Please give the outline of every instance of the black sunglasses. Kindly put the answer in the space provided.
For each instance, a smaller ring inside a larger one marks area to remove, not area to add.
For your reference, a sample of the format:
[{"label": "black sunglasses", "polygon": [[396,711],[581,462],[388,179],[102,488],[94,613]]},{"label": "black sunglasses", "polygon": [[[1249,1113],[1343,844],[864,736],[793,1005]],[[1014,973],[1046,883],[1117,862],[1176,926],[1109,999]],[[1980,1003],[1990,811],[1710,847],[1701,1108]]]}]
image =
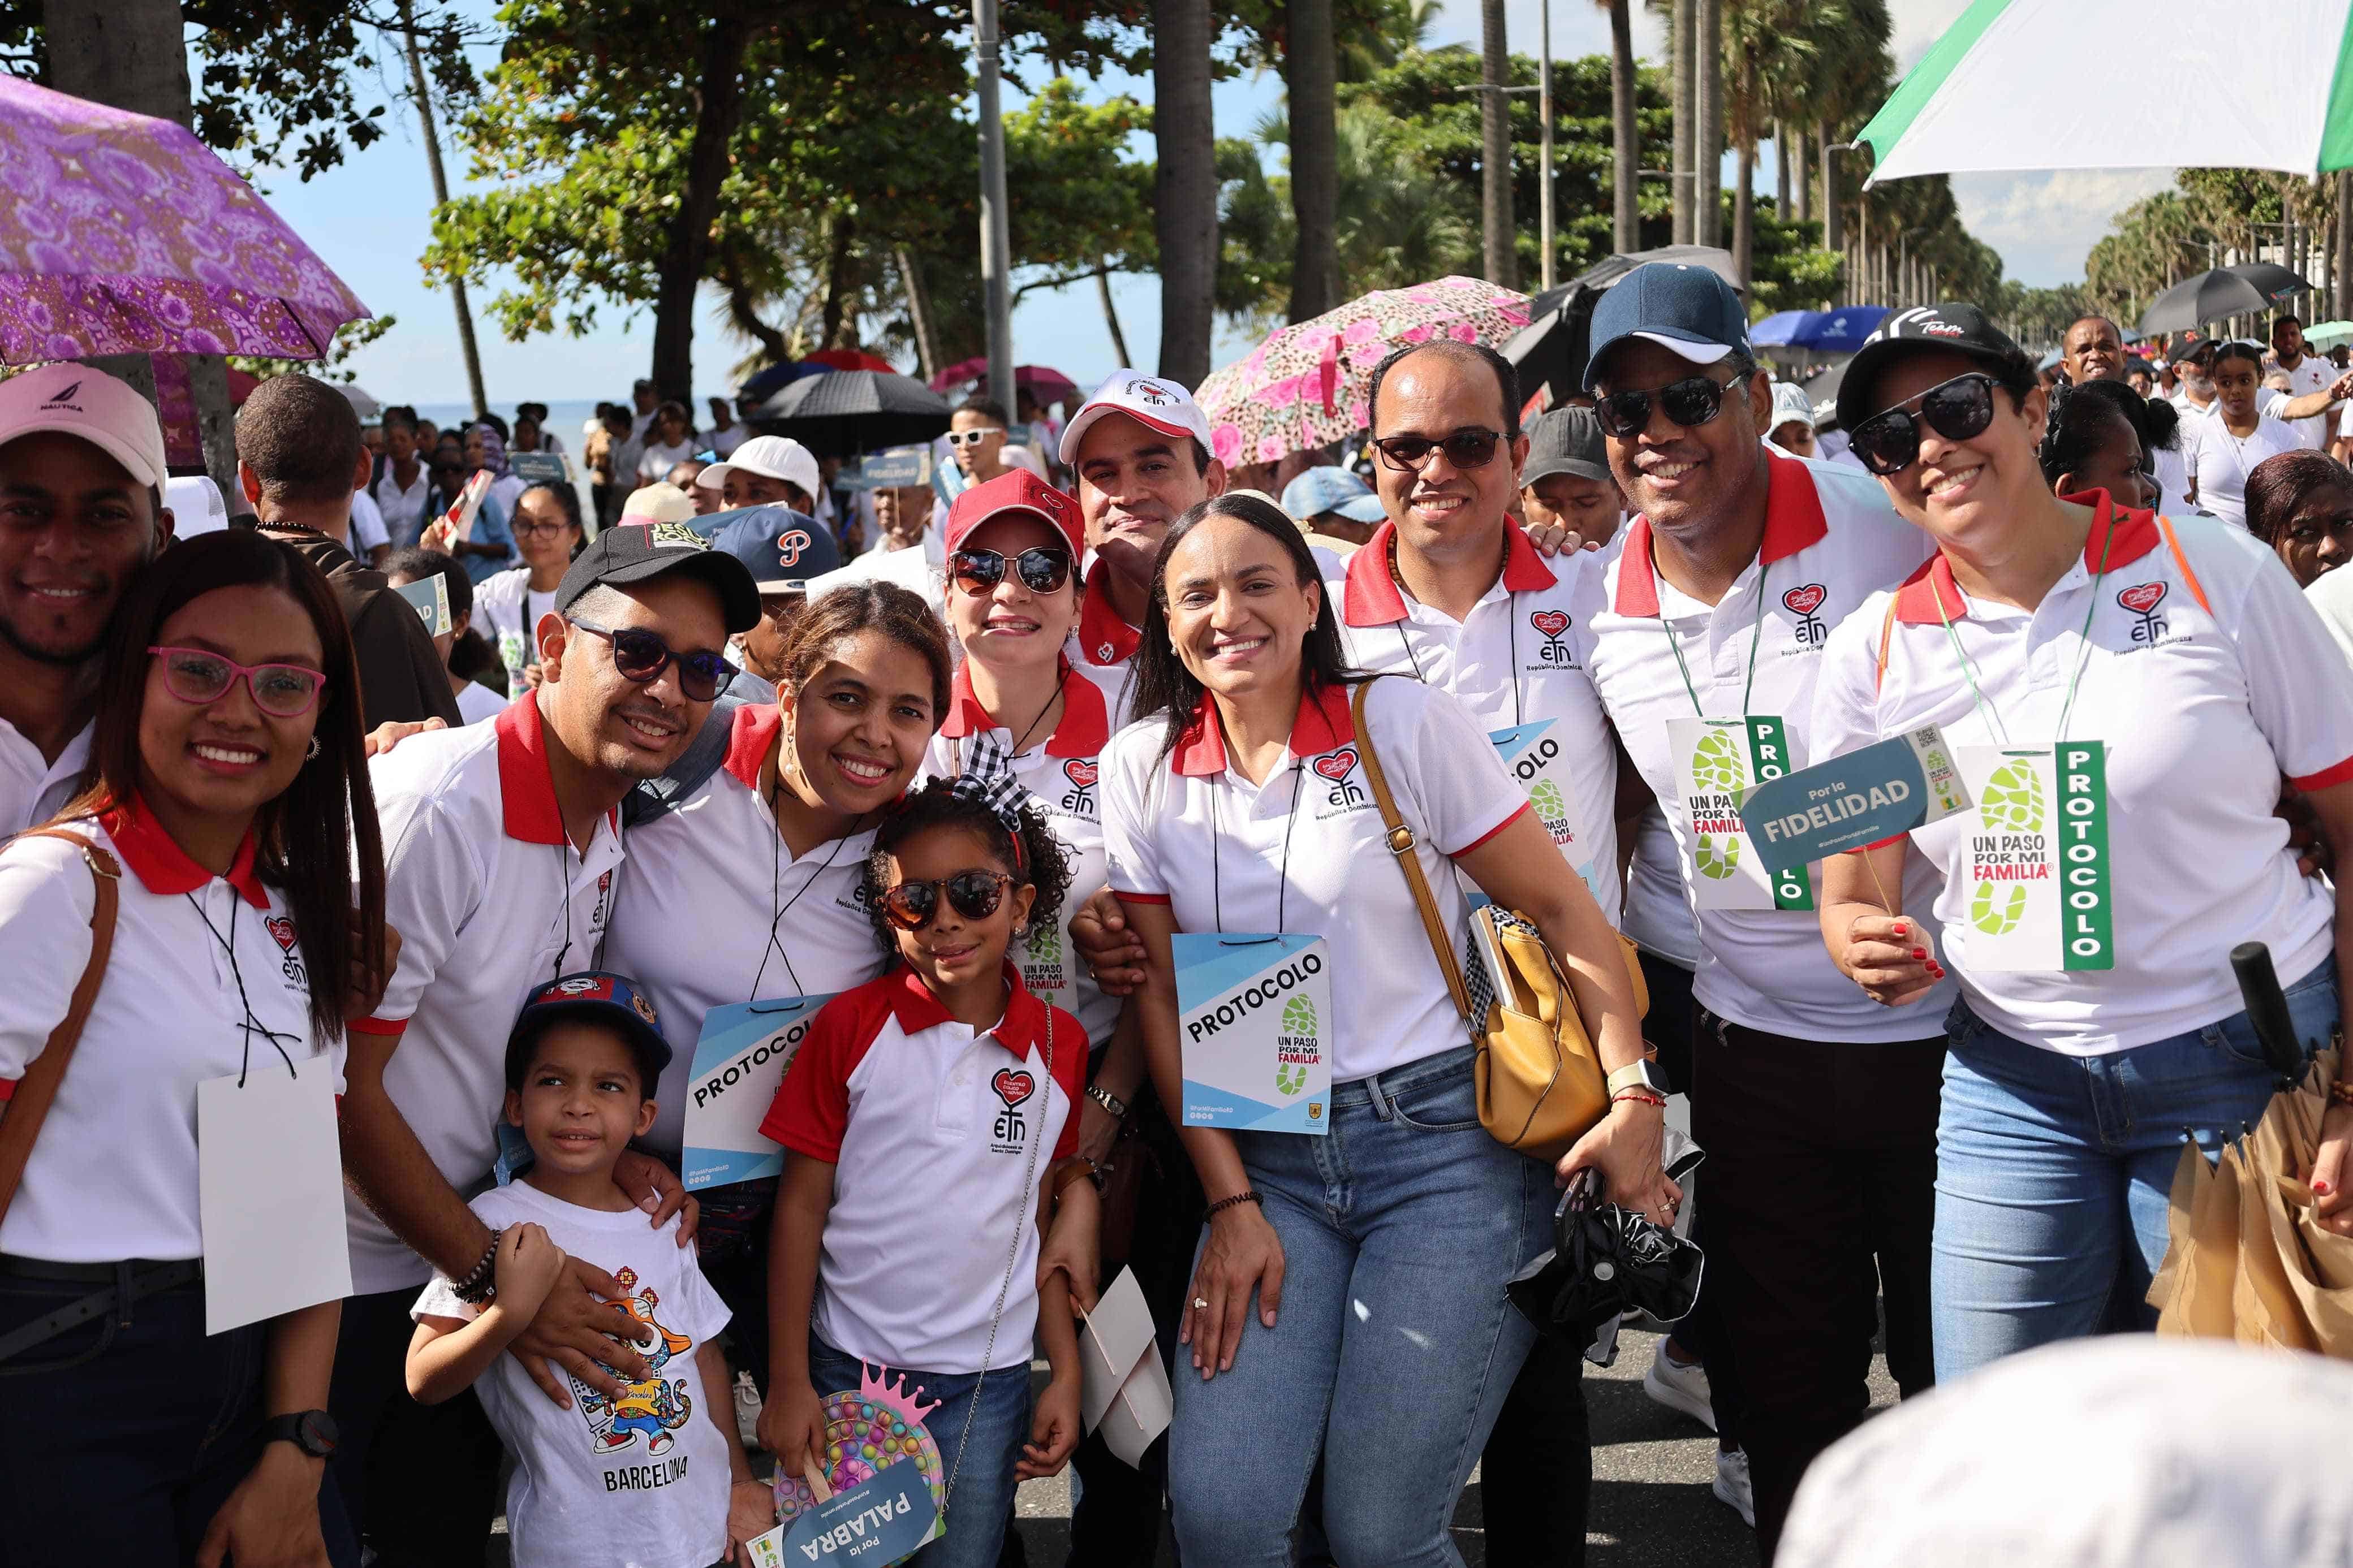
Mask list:
[{"label": "black sunglasses", "polygon": [[1898,405],[1860,422],[1850,435],[1851,450],[1868,470],[1882,477],[1894,475],[1913,464],[1918,457],[1921,422],[1949,441],[1965,441],[1982,434],[1990,425],[1994,410],[1994,377],[1983,373],[1968,373],[1931,387],[1906,401],[1919,404],[1917,416]]},{"label": "black sunglasses", "polygon": [[1503,432],[1476,428],[1461,430],[1436,440],[1418,436],[1403,436],[1375,439],[1373,443],[1389,467],[1399,471],[1418,471],[1424,467],[1432,451],[1442,450],[1450,466],[1459,470],[1482,468],[1492,461],[1504,437]]},{"label": "black sunglasses", "polygon": [[636,628],[611,629],[575,618],[568,621],[573,626],[607,640],[612,645],[614,668],[626,679],[640,684],[656,681],[673,662],[678,666],[680,692],[690,701],[703,703],[713,701],[739,672],[737,667],[715,652],[681,653],[674,650],[657,634]]},{"label": "black sunglasses", "polygon": [[[1068,579],[1073,563],[1068,549],[1050,546],[1027,549],[1011,558],[1011,566],[1024,585],[1036,594],[1048,594],[1059,590]],[[976,595],[991,591],[1004,581],[1009,558],[1000,552],[974,549],[953,552],[948,563],[951,576],[965,592]]]},{"label": "black sunglasses", "polygon": [[943,892],[952,907],[966,919],[979,921],[993,915],[999,907],[1005,890],[1014,880],[1008,874],[974,869],[963,871],[934,881],[904,881],[885,891],[881,901],[887,919],[897,928],[911,932],[922,930],[934,919]]},{"label": "black sunglasses", "polygon": [[1651,424],[1653,399],[1673,425],[1685,427],[1703,426],[1715,420],[1722,409],[1728,386],[1704,375],[1697,375],[1655,389],[1613,393],[1597,399],[1594,411],[1598,423],[1606,436],[1623,440],[1639,437]]}]

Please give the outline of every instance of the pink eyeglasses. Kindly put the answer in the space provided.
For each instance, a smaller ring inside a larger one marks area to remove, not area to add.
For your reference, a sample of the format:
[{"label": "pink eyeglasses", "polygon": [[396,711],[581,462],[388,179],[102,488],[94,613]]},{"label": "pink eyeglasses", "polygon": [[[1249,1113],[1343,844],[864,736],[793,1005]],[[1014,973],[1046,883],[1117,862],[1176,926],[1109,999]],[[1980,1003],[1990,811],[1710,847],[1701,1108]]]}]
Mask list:
[{"label": "pink eyeglasses", "polygon": [[318,703],[327,680],[322,672],[301,666],[280,663],[245,666],[203,648],[159,646],[145,650],[163,660],[165,689],[176,699],[194,705],[206,705],[222,699],[239,677],[244,679],[258,708],[272,717],[291,719],[308,712]]}]

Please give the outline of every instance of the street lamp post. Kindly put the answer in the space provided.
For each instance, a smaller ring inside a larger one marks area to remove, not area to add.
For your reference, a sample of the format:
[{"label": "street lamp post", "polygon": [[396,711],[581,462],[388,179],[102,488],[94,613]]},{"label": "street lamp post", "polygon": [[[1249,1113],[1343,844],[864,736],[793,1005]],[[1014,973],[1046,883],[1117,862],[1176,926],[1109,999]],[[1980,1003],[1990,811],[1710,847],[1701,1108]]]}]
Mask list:
[{"label": "street lamp post", "polygon": [[1003,132],[999,107],[998,0],[974,0],[981,167],[981,261],[987,314],[987,348],[989,395],[1010,415],[1015,405],[1013,364],[1010,340],[1009,240]]},{"label": "street lamp post", "polygon": [[1555,246],[1554,113],[1551,84],[1552,66],[1549,21],[1550,0],[1541,0],[1539,107],[1540,118],[1541,176],[1540,216],[1541,289],[1549,290],[1555,286],[1556,265]]}]

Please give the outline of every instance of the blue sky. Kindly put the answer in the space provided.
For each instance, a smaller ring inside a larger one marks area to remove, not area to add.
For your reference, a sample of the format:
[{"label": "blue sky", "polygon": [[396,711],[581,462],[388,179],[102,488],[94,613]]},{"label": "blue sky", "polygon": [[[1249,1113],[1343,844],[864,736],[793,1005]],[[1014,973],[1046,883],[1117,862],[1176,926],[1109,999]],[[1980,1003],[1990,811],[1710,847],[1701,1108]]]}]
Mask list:
[{"label": "blue sky", "polygon": [[[306,184],[287,173],[267,172],[260,181],[274,206],[375,313],[396,316],[397,327],[352,362],[361,383],[382,399],[422,404],[462,401],[467,387],[448,293],[427,288],[417,258],[428,238],[431,187],[414,113],[396,105],[385,139]],[[2031,176],[1980,176],[1955,183],[1966,221],[2003,256],[2010,274],[2035,284],[2078,278],[2084,255],[2115,211],[2170,182],[2163,171]],[[489,399],[501,409],[526,398],[621,397],[650,362],[651,313],[603,309],[596,331],[583,338],[550,334],[515,344],[500,337],[479,310],[491,290],[477,289],[478,328]],[[1118,366],[1092,281],[1025,299],[1014,318],[1016,360],[1054,365],[1087,386]],[[1130,353],[1148,362],[1156,357],[1159,326],[1157,279],[1138,276],[1116,279],[1113,290]],[[1281,100],[1280,79],[1258,74],[1220,84],[1213,101],[1219,132],[1239,135]],[[1898,59],[1908,66],[1963,8],[1967,0],[1894,0]],[[1607,49],[1607,15],[1589,0],[1552,0],[1554,53],[1563,57]],[[723,391],[727,369],[745,350],[701,311],[694,354],[700,389]],[[1432,42],[1477,42],[1477,0],[1443,0]],[[1506,23],[1514,49],[1535,55],[1542,0],[1509,0]],[[1636,51],[1655,60],[1663,42],[1660,24],[1637,5]],[[1088,90],[1149,97],[1149,80],[1111,78]],[[1221,363],[1248,350],[1250,340],[1221,328],[1217,356]],[[443,132],[451,178],[462,179],[467,159]]]}]

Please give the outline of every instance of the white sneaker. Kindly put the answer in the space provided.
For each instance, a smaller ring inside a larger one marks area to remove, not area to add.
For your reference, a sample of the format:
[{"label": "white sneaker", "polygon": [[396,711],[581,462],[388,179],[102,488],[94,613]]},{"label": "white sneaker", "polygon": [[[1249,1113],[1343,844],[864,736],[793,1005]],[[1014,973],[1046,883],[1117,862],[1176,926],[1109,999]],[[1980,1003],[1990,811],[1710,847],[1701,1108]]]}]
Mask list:
[{"label": "white sneaker", "polygon": [[1750,1464],[1745,1450],[1718,1451],[1713,1491],[1716,1499],[1734,1510],[1753,1530],[1755,1520]]},{"label": "white sneaker", "polygon": [[1644,1392],[1656,1403],[1696,1419],[1713,1432],[1717,1426],[1712,1407],[1710,1384],[1704,1366],[1700,1363],[1678,1363],[1670,1357],[1667,1349],[1668,1340],[1661,1340],[1652,1363],[1643,1380]]},{"label": "white sneaker", "polygon": [[733,1400],[739,1436],[747,1451],[760,1451],[757,1427],[763,1405],[756,1385],[748,1373],[738,1372],[733,1386]]}]

